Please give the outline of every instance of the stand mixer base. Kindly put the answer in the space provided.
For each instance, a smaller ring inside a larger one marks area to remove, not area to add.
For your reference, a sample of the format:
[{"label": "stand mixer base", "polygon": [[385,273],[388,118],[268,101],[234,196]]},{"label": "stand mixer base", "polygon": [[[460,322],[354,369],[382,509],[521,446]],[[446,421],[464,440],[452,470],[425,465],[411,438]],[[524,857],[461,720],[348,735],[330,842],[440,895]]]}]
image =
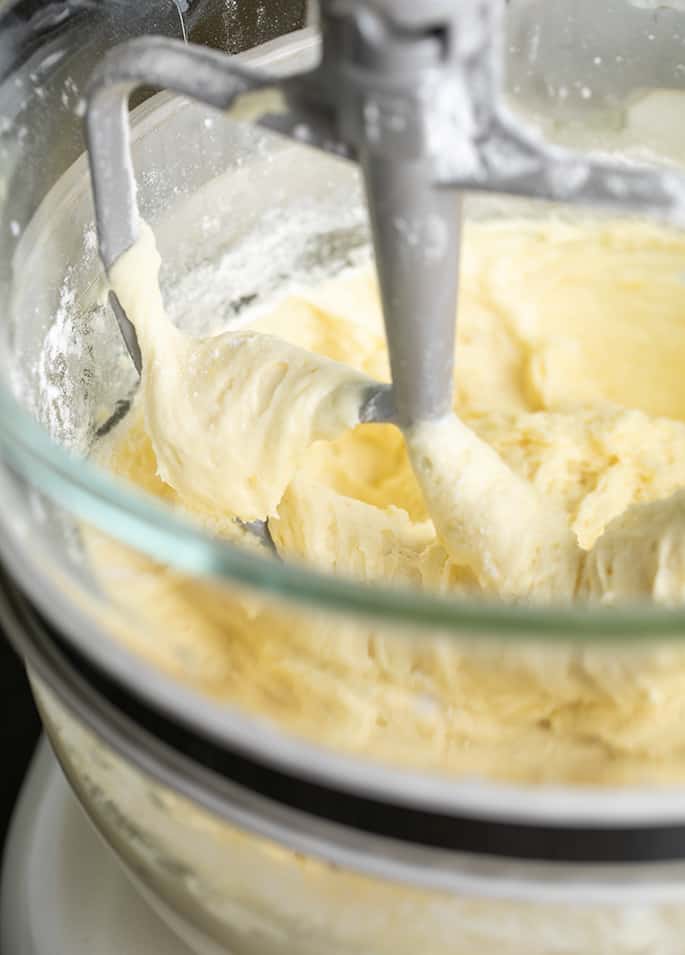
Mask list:
[{"label": "stand mixer base", "polygon": [[3,866],[0,906],[0,955],[163,955],[200,955],[201,949],[189,947],[178,939],[147,903],[129,879],[116,859],[94,830],[72,793],[47,743],[44,739],[39,745],[26,778],[9,833]]}]

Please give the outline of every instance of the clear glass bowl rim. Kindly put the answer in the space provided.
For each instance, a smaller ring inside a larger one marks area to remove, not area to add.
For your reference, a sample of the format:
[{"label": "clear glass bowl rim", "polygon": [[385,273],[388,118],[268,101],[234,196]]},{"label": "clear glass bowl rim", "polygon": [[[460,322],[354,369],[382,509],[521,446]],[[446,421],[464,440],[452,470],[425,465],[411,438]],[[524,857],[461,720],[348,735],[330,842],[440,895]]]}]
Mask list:
[{"label": "clear glass bowl rim", "polygon": [[17,474],[68,512],[120,541],[184,573],[227,581],[295,603],[343,614],[377,619],[386,624],[428,628],[458,637],[477,635],[509,640],[575,641],[620,640],[685,639],[685,610],[639,604],[613,608],[598,606],[539,606],[456,598],[401,588],[365,584],[259,554],[213,536],[160,501],[114,478],[89,460],[73,455],[54,441],[16,399],[5,384],[0,384],[0,447],[3,458]]}]

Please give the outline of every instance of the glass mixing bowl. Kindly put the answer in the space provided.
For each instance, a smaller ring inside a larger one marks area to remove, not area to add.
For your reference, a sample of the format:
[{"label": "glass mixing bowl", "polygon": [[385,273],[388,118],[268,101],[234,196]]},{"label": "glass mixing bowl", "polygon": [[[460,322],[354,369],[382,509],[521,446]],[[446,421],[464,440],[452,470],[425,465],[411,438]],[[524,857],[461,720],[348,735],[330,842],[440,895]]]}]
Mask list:
[{"label": "glass mixing bowl", "polygon": [[[45,726],[64,769],[92,819],[144,891],[198,950],[250,953],[682,951],[684,922],[685,772],[670,777],[640,754],[617,774],[570,784],[551,763],[542,725],[519,780],[480,765],[476,746],[458,775],[444,765],[440,716],[451,704],[448,681],[434,680],[430,695],[421,679],[465,660],[472,680],[488,680],[494,700],[515,680],[540,681],[589,655],[626,673],[682,671],[685,660],[685,611],[644,606],[616,609],[514,607],[361,584],[230,545],[164,504],[107,475],[84,457],[129,405],[137,380],[105,301],[81,129],[84,85],[103,50],[127,37],[153,31],[209,43],[283,74],[316,62],[318,38],[302,4],[224,2],[140,5],[123,0],[102,4],[5,3],[1,8],[0,161],[1,365],[0,400],[0,552],[23,597],[6,582],[2,608],[7,626],[27,659]],[[142,213],[155,227],[164,261],[162,285],[173,316],[177,301],[204,303],[193,310],[194,331],[225,323],[308,282],[323,280],[369,258],[366,217],[355,167],[165,93],[145,90],[133,101],[133,148]],[[556,141],[679,163],[685,149],[673,126],[685,75],[685,16],[677,10],[613,0],[600,17],[590,0],[510,3],[507,44],[508,93],[513,104]],[[287,670],[257,681],[253,627],[257,617],[276,641],[287,636],[294,649]],[[184,644],[183,601],[204,608],[210,638],[192,654]],[[182,600],[161,613],[156,590],[134,599],[132,583],[161,576],[177,581]],[[471,218],[541,214],[527,204],[473,198],[467,211]],[[325,643],[325,660],[311,658],[307,648],[312,631]],[[384,696],[369,706],[368,678],[384,685]],[[358,671],[359,659],[369,659],[371,675]],[[228,661],[222,653],[230,641],[238,648]],[[306,708],[293,688],[307,688]]]}]

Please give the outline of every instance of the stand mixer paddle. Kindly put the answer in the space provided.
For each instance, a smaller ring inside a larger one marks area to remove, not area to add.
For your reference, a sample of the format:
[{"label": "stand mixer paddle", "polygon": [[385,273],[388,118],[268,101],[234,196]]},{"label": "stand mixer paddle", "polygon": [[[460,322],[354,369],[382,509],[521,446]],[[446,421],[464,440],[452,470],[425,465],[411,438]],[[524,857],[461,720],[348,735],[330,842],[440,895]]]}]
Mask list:
[{"label": "stand mixer paddle", "polygon": [[[100,254],[107,272],[139,238],[140,222],[129,142],[128,97],[140,85],[170,89],[224,111],[241,97],[273,89],[278,106],[257,119],[259,125],[316,148],[357,161],[363,171],[393,384],[370,388],[359,410],[359,422],[393,422],[405,432],[422,422],[440,419],[451,410],[462,191],[479,190],[567,203],[596,205],[655,216],[676,224],[685,224],[685,179],[675,170],[632,166],[580,154],[549,145],[510,113],[502,101],[500,75],[503,3],[498,0],[342,0],[321,0],[322,56],[315,70],[277,81],[238,64],[223,53],[151,36],[127,42],[109,53],[93,77],[88,100],[86,127]],[[136,331],[113,291],[109,298],[127,348],[139,373],[143,362]],[[269,542],[267,523],[255,521],[243,524]]]}]

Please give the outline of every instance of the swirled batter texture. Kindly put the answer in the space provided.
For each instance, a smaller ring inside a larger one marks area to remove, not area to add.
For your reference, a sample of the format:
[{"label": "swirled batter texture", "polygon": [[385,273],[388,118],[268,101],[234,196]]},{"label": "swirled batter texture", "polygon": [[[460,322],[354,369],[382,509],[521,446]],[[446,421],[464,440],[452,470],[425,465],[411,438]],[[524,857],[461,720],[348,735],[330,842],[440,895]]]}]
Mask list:
[{"label": "swirled batter texture", "polygon": [[[135,409],[97,452],[108,468],[182,508],[219,534],[238,535],[235,519],[268,518],[279,554],[360,580],[516,600],[658,600],[675,604],[683,598],[685,451],[685,240],[673,233],[633,223],[518,222],[472,224],[466,230],[458,330],[454,416],[404,435],[390,425],[358,425],[359,409],[372,381],[389,377],[377,296],[371,273],[352,274],[287,300],[248,326],[209,340],[192,339],[168,325],[156,287],[156,256],[149,234],[114,267],[111,282],[138,330],[144,357],[143,385]],[[157,664],[215,697],[236,702],[323,742],[416,765],[516,779],[598,781],[685,778],[685,655],[676,646],[642,650],[498,645],[465,636],[461,643],[426,632],[403,638],[374,626],[297,610],[193,580],[93,535],[90,544],[99,573],[146,623],[127,630],[127,639]]]}]

